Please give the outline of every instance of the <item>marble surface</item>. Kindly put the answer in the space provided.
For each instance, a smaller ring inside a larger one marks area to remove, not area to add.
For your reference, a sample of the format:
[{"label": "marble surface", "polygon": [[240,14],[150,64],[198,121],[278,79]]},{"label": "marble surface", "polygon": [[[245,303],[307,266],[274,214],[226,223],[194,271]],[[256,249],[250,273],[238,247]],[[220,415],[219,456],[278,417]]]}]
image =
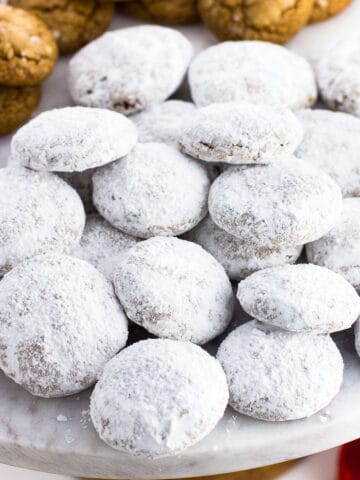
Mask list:
[{"label": "marble surface", "polygon": [[[62,399],[46,400],[33,397],[0,373],[0,462],[36,470],[76,476],[108,478],[175,478],[222,473],[265,465],[314,453],[342,444],[360,436],[360,359],[355,355],[351,331],[336,336],[344,356],[346,365],[344,382],[341,392],[328,408],[307,420],[275,424],[258,421],[239,415],[229,409],[214,431],[201,442],[181,455],[153,461],[131,457],[111,449],[99,440],[90,422],[88,410],[89,392],[84,392],[80,395]],[[358,21],[360,14],[360,0],[355,0],[350,8],[336,18],[322,24],[306,27],[288,46],[315,63],[323,48],[336,36],[358,30]],[[60,60],[54,73],[44,84],[43,96],[39,111],[71,104],[66,85],[67,57]],[[216,42],[215,38],[203,26],[190,26],[180,29],[193,41],[196,51]],[[0,140],[0,165],[5,165],[8,156],[10,136]],[[134,23],[118,16],[111,27],[115,28]],[[186,85],[178,96],[186,97]]]}]

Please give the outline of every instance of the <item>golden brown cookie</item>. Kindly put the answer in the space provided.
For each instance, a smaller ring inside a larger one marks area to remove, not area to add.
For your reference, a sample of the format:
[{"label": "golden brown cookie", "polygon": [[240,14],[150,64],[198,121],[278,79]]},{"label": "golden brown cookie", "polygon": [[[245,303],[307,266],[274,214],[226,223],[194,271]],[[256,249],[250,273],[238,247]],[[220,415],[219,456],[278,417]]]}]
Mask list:
[{"label": "golden brown cookie", "polygon": [[350,4],[352,0],[315,0],[312,13],[309,22],[312,23],[322,21],[327,19],[339,13],[344,9]]},{"label": "golden brown cookie", "polygon": [[67,53],[75,51],[84,45],[100,35],[106,30],[112,19],[114,11],[114,7],[113,3],[100,3],[94,0],[9,0],[9,4],[23,8],[37,15],[45,22],[52,32],[58,44],[61,53]]},{"label": "golden brown cookie", "polygon": [[0,86],[0,135],[4,135],[9,133],[18,127],[28,119],[36,108],[39,102],[41,94],[41,88],[40,85],[32,87],[12,87]]},{"label": "golden brown cookie", "polygon": [[196,4],[196,0],[174,0],[170,1],[166,0],[136,0],[124,3],[121,7],[121,11],[142,20],[165,24],[184,24],[196,22],[199,18]]},{"label": "golden brown cookie", "polygon": [[243,39],[252,40],[260,40],[269,41],[280,44],[284,43],[296,34],[308,21],[312,11],[314,0],[198,0],[198,6],[200,14],[206,26],[222,40],[239,40]]},{"label": "golden brown cookie", "polygon": [[57,58],[58,51],[56,43],[50,31],[42,21],[30,13],[20,9],[5,5],[0,4],[0,84],[11,86],[23,86],[36,85],[49,76],[53,69]]}]

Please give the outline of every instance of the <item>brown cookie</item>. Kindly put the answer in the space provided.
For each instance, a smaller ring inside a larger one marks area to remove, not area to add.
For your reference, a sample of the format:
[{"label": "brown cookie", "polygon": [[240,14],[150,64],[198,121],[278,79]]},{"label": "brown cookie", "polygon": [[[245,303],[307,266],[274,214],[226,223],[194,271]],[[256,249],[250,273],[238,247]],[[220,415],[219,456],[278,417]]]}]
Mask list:
[{"label": "brown cookie", "polygon": [[28,119],[36,108],[40,100],[41,90],[40,85],[32,87],[12,87],[0,86],[0,109],[1,113],[0,118],[0,135],[5,135],[17,128]]},{"label": "brown cookie", "polygon": [[339,13],[344,9],[350,4],[352,0],[315,0],[312,13],[309,22],[312,23],[322,21],[327,19]]},{"label": "brown cookie", "polygon": [[282,44],[291,38],[307,23],[312,11],[313,5],[313,0],[298,0],[290,3],[289,7],[289,0],[261,0],[257,1],[247,0],[198,0],[198,6],[200,14],[206,26],[222,40],[239,40],[243,39],[252,40],[262,40]]},{"label": "brown cookie", "polygon": [[121,11],[142,20],[165,24],[186,24],[196,22],[199,18],[196,4],[196,0],[174,0],[170,1],[166,0],[137,0],[133,1],[130,1],[121,6]]},{"label": "brown cookie", "polygon": [[100,35],[106,30],[112,19],[114,11],[113,3],[100,3],[94,0],[10,0],[9,4],[23,8],[35,14],[45,22],[52,32],[58,44],[61,53],[67,53],[75,51],[84,45]]},{"label": "brown cookie", "polygon": [[44,23],[34,15],[21,9],[15,8],[0,4],[0,84],[11,86],[23,86],[36,85],[49,76],[53,69],[57,58],[58,51],[56,43],[51,33]]}]

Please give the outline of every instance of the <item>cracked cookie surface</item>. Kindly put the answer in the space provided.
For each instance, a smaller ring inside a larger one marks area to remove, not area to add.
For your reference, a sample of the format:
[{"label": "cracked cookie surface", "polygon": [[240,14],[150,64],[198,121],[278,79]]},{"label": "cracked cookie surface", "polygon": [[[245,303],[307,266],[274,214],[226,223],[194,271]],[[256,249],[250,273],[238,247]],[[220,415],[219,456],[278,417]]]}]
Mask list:
[{"label": "cracked cookie surface", "polygon": [[199,0],[198,5],[200,16],[209,29],[214,33],[222,40],[237,40],[241,39],[256,40],[264,40],[282,44],[294,36],[307,22],[311,14],[314,0]]},{"label": "cracked cookie surface", "polygon": [[126,2],[121,6],[121,10],[125,13],[142,20],[152,21],[167,24],[184,24],[196,22],[199,18],[198,12],[196,4],[196,0],[174,0],[170,2],[166,0],[138,0],[136,1]]},{"label": "cracked cookie surface", "polygon": [[35,14],[43,20],[52,32],[58,44],[59,49],[61,53],[66,53],[75,51],[103,33],[111,22],[114,11],[114,7],[112,3],[100,3],[94,0],[9,0],[9,4],[16,7],[20,7]]},{"label": "cracked cookie surface", "polygon": [[0,83],[9,86],[23,86],[36,85],[49,76],[54,67],[58,52],[56,43],[51,33],[44,23],[35,16],[21,9],[14,8],[6,5],[0,5]]},{"label": "cracked cookie surface", "polygon": [[36,108],[39,102],[41,93],[41,86],[27,87],[12,87],[0,86],[0,109],[2,113],[0,120],[0,135],[5,135],[15,129],[27,120]]},{"label": "cracked cookie surface", "polygon": [[315,0],[312,12],[310,19],[310,23],[316,22],[323,21],[339,13],[344,9],[350,4],[352,0]]}]

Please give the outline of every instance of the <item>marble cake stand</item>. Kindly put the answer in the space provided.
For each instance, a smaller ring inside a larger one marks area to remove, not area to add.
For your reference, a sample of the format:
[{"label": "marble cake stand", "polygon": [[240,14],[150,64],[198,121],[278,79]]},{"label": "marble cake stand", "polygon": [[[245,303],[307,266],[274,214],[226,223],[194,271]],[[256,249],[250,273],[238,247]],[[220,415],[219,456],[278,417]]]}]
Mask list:
[{"label": "marble cake stand", "polygon": [[[327,409],[306,420],[276,424],[257,421],[237,414],[230,409],[214,431],[201,442],[181,455],[153,461],[131,457],[113,450],[100,441],[89,420],[89,391],[69,398],[46,400],[33,397],[0,373],[0,462],[41,471],[87,477],[122,479],[142,478],[147,479],[176,478],[211,475],[252,468],[284,461],[321,451],[360,437],[360,361],[354,350],[352,332],[346,332],[335,336],[344,357],[346,366],[344,383],[341,392]],[[314,63],[325,45],[338,35],[357,31],[360,12],[360,0],[354,0],[350,8],[336,18],[324,23],[307,27],[288,46]],[[39,111],[71,104],[66,85],[67,58],[61,58],[54,73],[44,86],[43,96]],[[192,40],[197,51],[215,42],[215,38],[202,26],[193,26],[180,29]],[[0,140],[0,166],[5,164],[8,156],[10,136]],[[129,20],[117,17],[113,23],[114,28],[132,24]],[[182,96],[186,95],[186,87],[182,92]]]}]

